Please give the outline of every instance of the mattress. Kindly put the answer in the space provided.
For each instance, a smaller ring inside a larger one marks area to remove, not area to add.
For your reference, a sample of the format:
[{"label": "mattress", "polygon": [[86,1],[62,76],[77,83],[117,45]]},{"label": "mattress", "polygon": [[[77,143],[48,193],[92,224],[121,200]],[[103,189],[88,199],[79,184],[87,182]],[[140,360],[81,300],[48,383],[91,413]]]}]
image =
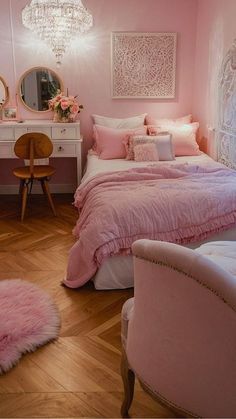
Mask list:
[{"label": "mattress", "polygon": [[[97,272],[93,279],[94,285],[97,290],[122,289],[133,287],[133,261],[132,256],[115,255],[106,259]],[[124,159],[104,160],[99,159],[97,155],[88,155],[86,170],[81,182],[85,182],[98,174],[106,172],[127,170],[133,168],[142,167],[146,167],[154,163],[146,162],[142,162],[128,161]],[[197,156],[186,156],[178,157],[173,161],[168,162],[164,161],[160,161],[157,163],[161,165],[172,164],[195,164],[204,165],[213,161],[205,152]],[[229,230],[218,233],[211,236],[210,240],[206,240],[186,245],[186,247],[195,248],[199,247],[202,244],[210,241],[229,240],[229,241],[236,240],[236,228],[234,228]]]}]

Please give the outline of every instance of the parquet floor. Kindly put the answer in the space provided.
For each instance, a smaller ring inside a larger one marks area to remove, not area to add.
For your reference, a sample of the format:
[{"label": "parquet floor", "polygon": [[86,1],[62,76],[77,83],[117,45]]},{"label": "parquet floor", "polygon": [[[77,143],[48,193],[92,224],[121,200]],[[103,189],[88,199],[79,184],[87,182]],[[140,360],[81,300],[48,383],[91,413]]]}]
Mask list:
[{"label": "parquet floor", "polygon": [[[52,216],[43,196],[33,196],[26,214],[26,218],[23,224],[19,221],[19,207],[18,196],[0,196],[0,280],[5,279],[21,278],[36,283],[52,295],[60,310],[62,322],[60,337],[56,342],[47,345],[30,354],[25,355],[17,366],[7,374],[0,377],[0,418],[94,418],[101,417],[110,418],[121,417],[119,413],[123,390],[120,375],[120,312],[124,301],[132,295],[132,291],[95,291],[91,284],[77,290],[70,290],[59,285],[66,267],[68,251],[74,241],[71,231],[77,217],[77,213],[71,204],[73,196],[57,195],[55,201],[58,213],[58,218]],[[130,412],[132,417],[175,417],[172,413],[155,402],[136,385],[134,402]]]}]

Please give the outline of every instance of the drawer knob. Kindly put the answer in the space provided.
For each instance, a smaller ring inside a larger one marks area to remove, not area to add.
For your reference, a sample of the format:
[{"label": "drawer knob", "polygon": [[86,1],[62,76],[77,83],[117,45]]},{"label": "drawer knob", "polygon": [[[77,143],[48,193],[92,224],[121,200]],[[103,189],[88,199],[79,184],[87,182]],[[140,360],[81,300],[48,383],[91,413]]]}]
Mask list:
[{"label": "drawer knob", "polygon": [[64,129],[61,130],[61,133],[65,133],[66,131],[65,127]]},{"label": "drawer knob", "polygon": [[61,146],[59,146],[58,149],[58,151],[64,151],[64,148]]}]

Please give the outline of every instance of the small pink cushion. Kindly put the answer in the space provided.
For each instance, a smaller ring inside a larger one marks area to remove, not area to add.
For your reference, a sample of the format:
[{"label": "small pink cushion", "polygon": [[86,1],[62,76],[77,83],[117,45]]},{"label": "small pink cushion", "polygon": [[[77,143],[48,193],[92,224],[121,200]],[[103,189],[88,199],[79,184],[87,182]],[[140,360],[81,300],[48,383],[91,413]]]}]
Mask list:
[{"label": "small pink cushion", "polygon": [[179,118],[172,119],[174,118],[162,118],[160,119],[154,118],[149,115],[146,116],[146,120],[145,120],[147,125],[161,125],[180,124],[188,124],[192,122],[192,115],[190,114]]},{"label": "small pink cushion", "polygon": [[184,156],[197,155],[201,154],[196,139],[197,132],[199,127],[199,122],[189,124],[171,125],[152,126],[148,126],[148,131],[149,135],[157,135],[164,130],[169,132],[172,136],[173,143],[175,156]]},{"label": "small pink cushion", "polygon": [[159,159],[159,157],[156,145],[153,143],[145,143],[147,144],[142,144],[134,146],[134,160],[138,162],[145,161],[158,161]]},{"label": "small pink cushion", "polygon": [[99,155],[99,159],[120,159],[126,157],[126,151],[124,143],[125,138],[129,135],[136,134],[146,134],[147,129],[145,126],[135,129],[120,129],[110,128],[98,125],[94,125],[94,133],[96,141],[96,146],[97,144],[96,150]]}]

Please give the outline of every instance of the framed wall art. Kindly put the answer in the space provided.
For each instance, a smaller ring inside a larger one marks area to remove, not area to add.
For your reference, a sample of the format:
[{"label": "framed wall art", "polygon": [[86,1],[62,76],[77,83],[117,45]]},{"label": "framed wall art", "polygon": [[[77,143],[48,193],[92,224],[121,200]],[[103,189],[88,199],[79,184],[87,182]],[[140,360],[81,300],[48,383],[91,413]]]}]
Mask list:
[{"label": "framed wall art", "polygon": [[2,110],[2,119],[5,121],[17,121],[18,119],[17,107],[13,106],[12,107],[8,106],[10,107],[4,107]]},{"label": "framed wall art", "polygon": [[159,99],[170,99],[175,97],[176,67],[176,57],[177,33],[117,32],[112,32],[111,42],[112,46],[112,97],[116,99],[130,98],[134,98],[150,99],[154,98]]}]

